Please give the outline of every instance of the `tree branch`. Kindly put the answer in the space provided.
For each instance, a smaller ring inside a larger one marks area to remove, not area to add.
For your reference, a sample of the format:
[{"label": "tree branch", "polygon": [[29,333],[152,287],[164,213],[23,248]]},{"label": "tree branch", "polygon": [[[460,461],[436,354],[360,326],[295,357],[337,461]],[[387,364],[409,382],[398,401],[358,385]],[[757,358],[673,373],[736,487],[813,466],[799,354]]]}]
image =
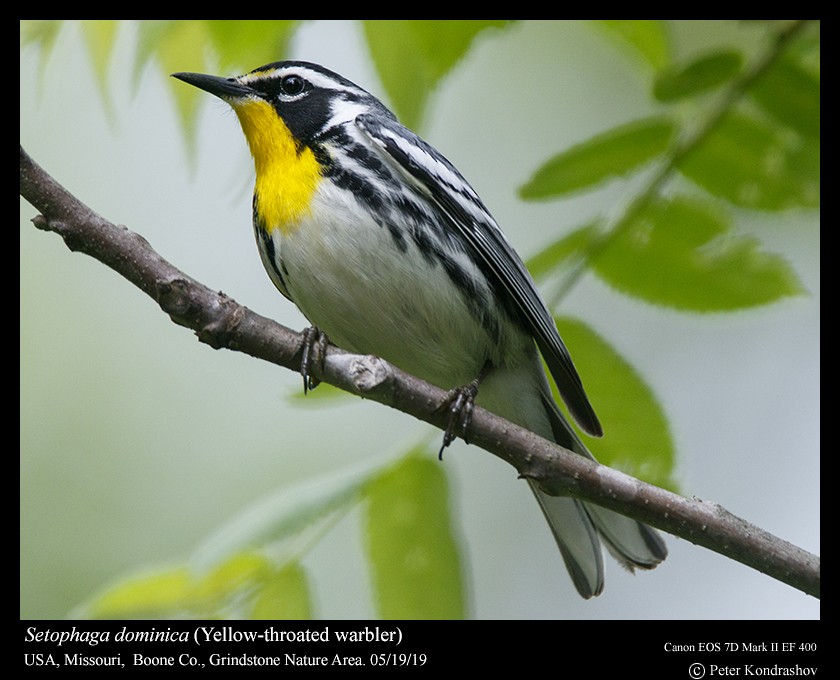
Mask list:
[{"label": "tree branch", "polygon": [[[522,477],[535,480],[547,491],[576,497],[616,511],[738,561],[813,596],[820,597],[820,558],[738,518],[716,504],[682,497],[576,455],[478,407],[470,425],[470,441],[513,465]],[[302,336],[204,286],[165,260],[139,234],[108,222],[70,194],[32,160],[20,146],[20,194],[41,213],[32,220],[37,228],[58,233],[71,250],[85,253],[106,264],[153,298],[175,323],[193,330],[201,341],[215,348],[232,349],[295,371],[300,367]],[[329,346],[322,372],[316,368],[316,377],[356,395],[385,404],[444,430],[448,415],[437,409],[447,395],[444,391],[403,372],[376,357],[353,355]]]}]

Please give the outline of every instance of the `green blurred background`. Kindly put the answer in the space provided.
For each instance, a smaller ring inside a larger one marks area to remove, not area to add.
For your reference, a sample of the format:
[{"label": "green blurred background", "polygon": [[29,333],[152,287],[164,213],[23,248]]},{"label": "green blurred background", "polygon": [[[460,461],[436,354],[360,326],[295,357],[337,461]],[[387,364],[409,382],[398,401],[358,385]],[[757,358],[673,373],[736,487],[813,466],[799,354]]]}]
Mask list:
[{"label": "green blurred background", "polygon": [[[62,617],[104,585],[140,567],[182,560],[226,519],[267,493],[371,457],[399,455],[431,429],[379,405],[352,399],[329,407],[292,398],[300,391],[300,376],[232,352],[212,350],[166,318],[151,300],[99,263],[68,251],[59,237],[32,228],[33,209],[21,198],[20,267],[21,618]],[[675,475],[683,493],[720,503],[734,513],[808,550],[819,553],[820,242],[818,210],[738,215],[739,228],[788,258],[809,294],[743,313],[690,316],[634,302],[587,275],[564,301],[564,312],[584,320],[612,343],[646,378],[666,410],[679,455]],[[252,167],[237,121],[220,101],[203,100],[192,155],[166,77],[153,66],[134,71],[135,28],[124,23],[106,76],[109,93],[104,97],[76,23],[63,28],[47,60],[30,46],[20,50],[21,144],[40,165],[100,214],[141,234],[171,263],[258,312],[299,330],[306,322],[273,288],[259,262],[249,220]],[[563,201],[524,203],[515,192],[548,155],[613,126],[652,113],[648,74],[588,22],[533,22],[484,36],[444,81],[425,116],[421,134],[449,157],[472,182],[518,249],[526,257],[621,199],[626,186],[612,186]],[[610,562],[605,593],[595,601],[579,601],[527,488],[509,467],[480,450],[457,442],[444,457],[468,575],[469,614],[480,618],[820,618],[819,601],[718,555],[669,536],[670,559],[653,573],[631,576]],[[353,513],[336,524],[305,559],[321,618],[361,618],[373,616],[359,518]],[[387,100],[356,21],[314,21],[295,32],[288,56],[323,63]],[[723,43],[754,50],[761,27],[724,22],[671,23],[674,48],[684,57]]]}]

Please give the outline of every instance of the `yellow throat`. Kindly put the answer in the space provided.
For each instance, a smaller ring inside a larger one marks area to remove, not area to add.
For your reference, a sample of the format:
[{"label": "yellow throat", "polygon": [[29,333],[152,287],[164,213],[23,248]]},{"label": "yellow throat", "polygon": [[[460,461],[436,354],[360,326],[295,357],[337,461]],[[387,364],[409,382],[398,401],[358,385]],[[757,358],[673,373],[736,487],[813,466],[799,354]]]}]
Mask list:
[{"label": "yellow throat", "polygon": [[298,147],[287,125],[268,102],[249,99],[235,104],[234,109],[239,119],[254,159],[256,179],[255,192],[255,211],[269,232],[279,229],[284,232],[291,231],[300,219],[310,212],[311,201],[321,176],[320,166],[309,147]]}]

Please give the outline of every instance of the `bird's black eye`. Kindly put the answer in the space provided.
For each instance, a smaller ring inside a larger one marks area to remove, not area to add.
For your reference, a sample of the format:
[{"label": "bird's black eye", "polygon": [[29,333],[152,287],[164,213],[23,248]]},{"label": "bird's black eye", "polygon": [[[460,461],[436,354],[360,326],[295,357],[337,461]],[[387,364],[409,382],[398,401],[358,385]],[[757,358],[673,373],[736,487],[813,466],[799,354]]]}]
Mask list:
[{"label": "bird's black eye", "polygon": [[287,75],[281,79],[280,84],[281,93],[287,96],[296,96],[302,94],[306,87],[306,81],[301,76],[295,75]]}]

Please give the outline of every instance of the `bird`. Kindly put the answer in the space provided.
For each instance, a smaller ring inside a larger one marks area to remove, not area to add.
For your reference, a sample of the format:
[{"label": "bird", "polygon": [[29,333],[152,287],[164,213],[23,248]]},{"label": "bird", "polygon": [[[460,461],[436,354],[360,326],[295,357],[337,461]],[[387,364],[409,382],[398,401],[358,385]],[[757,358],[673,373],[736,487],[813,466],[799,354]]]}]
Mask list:
[{"label": "bird", "polygon": [[[473,403],[568,449],[595,460],[554,401],[543,361],[572,417],[586,434],[601,436],[604,432],[552,316],[522,260],[472,186],[446,157],[406,126],[374,95],[341,75],[313,62],[289,60],[270,63],[233,78],[183,71],[172,76],[221,99],[235,111],[253,158],[255,174],[251,219],[261,260],[273,284],[312,324],[304,357],[326,340],[352,353],[374,355],[452,394],[452,421],[444,436],[445,445],[467,426]],[[585,599],[601,594],[604,584],[604,547],[628,570],[655,568],[668,554],[662,536],[645,524],[573,497],[551,495],[528,479],[578,593]],[[314,386],[304,370],[304,385]]]}]

